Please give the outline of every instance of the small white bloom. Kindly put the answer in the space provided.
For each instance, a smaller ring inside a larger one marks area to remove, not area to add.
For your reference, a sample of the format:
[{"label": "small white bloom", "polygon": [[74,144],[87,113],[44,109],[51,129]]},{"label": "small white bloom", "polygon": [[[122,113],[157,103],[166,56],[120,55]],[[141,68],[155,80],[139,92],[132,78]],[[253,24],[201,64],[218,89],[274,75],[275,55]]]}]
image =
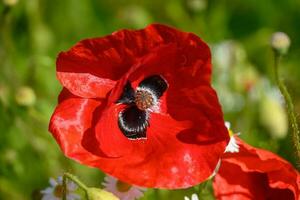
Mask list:
[{"label": "small white bloom", "polygon": [[271,40],[271,45],[274,50],[282,54],[283,54],[287,53],[288,49],[290,46],[291,42],[289,37],[286,33],[282,32],[276,32],[272,35]]},{"label": "small white bloom", "polygon": [[[50,187],[48,187],[40,192],[43,194],[42,200],[61,200],[62,198],[63,192],[62,194],[63,188],[63,179],[60,175],[56,180],[52,178],[50,178],[49,183],[50,183]],[[80,196],[74,193],[77,188],[76,184],[74,182],[70,181],[68,181],[67,184],[67,200],[75,200],[80,199]]]},{"label": "small white bloom", "polygon": [[198,196],[196,195],[198,194],[192,194],[191,198],[190,198],[186,196],[185,195],[184,200],[199,200]]},{"label": "small white bloom", "polygon": [[106,188],[104,189],[112,193],[118,197],[121,199],[119,200],[134,200],[142,197],[144,192],[147,190],[144,188],[139,187],[127,184],[110,176],[106,176],[103,183],[101,184]]},{"label": "small white bloom", "polygon": [[225,125],[228,130],[230,130],[231,125],[229,121],[228,123],[226,120]]},{"label": "small white bloom", "polygon": [[230,135],[230,140],[227,146],[226,147],[225,152],[235,153],[239,152],[239,145],[238,145],[234,136],[233,134],[231,137]]},{"label": "small white bloom", "polygon": [[236,141],[235,136],[235,135],[239,135],[241,133],[234,134],[230,129],[230,124],[229,122],[225,122],[225,126],[226,126],[229,132],[230,138],[230,140],[227,146],[226,147],[225,152],[235,153],[239,152],[239,146]]}]

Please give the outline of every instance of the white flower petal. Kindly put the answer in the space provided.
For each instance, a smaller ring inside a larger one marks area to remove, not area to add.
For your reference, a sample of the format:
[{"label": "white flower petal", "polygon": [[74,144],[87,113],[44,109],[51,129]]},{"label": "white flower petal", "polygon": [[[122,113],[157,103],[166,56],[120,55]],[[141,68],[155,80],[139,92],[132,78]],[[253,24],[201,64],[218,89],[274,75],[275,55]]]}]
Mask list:
[{"label": "white flower petal", "polygon": [[192,193],[191,199],[189,197],[185,196],[184,199],[184,200],[199,200],[198,195],[194,193],[193,195]]},{"label": "white flower petal", "polygon": [[230,129],[231,125],[231,123],[229,122],[225,122],[225,125],[227,129]]},{"label": "white flower petal", "polygon": [[49,182],[52,187],[55,187],[57,185],[57,181],[53,178],[51,178],[50,177]]},{"label": "white flower petal", "polygon": [[[62,198],[58,198],[54,193],[57,186],[61,186],[63,181],[63,177],[61,176],[59,176],[56,180],[52,178],[49,179],[49,182],[51,186],[46,188],[47,189],[41,190],[42,197],[42,200],[59,200]],[[74,193],[71,192],[74,191],[77,189],[77,185],[74,182],[70,181],[67,184],[67,200],[75,200],[80,199],[80,196]]]},{"label": "white flower petal", "polygon": [[192,195],[192,200],[199,200],[197,195],[195,194]]},{"label": "white flower petal", "polygon": [[44,195],[42,198],[42,200],[58,200],[60,199],[56,197],[52,194],[46,194],[48,195]]},{"label": "white flower petal", "polygon": [[147,189],[146,188],[142,188],[135,186],[131,186],[131,187],[128,191],[124,192],[119,191],[117,187],[117,184],[118,180],[113,177],[109,176],[107,176],[104,178],[104,182],[102,184],[105,188],[105,190],[110,192],[120,198],[120,200],[134,200],[139,198],[143,196],[143,192]]},{"label": "white flower petal", "polygon": [[62,185],[63,181],[63,177],[61,176],[60,175],[57,179],[57,183],[61,185]]},{"label": "white flower petal", "polygon": [[67,200],[79,200],[80,198],[80,196],[76,194],[68,194],[67,196]]},{"label": "white flower petal", "polygon": [[237,143],[235,138],[233,137],[235,136],[231,136],[230,139],[230,140],[225,150],[225,152],[235,153],[239,152],[239,145]]},{"label": "white flower petal", "polygon": [[52,194],[53,192],[53,187],[49,187],[43,190],[41,190],[41,193],[44,194]]},{"label": "white flower petal", "polygon": [[68,181],[67,184],[68,191],[74,191],[79,187],[72,181]]}]

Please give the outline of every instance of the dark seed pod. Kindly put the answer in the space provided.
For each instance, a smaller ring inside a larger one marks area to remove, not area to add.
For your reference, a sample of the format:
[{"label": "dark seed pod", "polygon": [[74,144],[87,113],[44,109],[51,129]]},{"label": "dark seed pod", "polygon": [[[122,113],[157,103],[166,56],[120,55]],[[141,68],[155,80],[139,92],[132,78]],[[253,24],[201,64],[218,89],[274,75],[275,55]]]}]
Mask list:
[{"label": "dark seed pod", "polygon": [[145,110],[149,108],[154,105],[155,101],[154,103],[154,98],[155,98],[152,93],[153,92],[150,92],[146,90],[137,90],[135,94],[135,103],[137,107],[141,110]]}]

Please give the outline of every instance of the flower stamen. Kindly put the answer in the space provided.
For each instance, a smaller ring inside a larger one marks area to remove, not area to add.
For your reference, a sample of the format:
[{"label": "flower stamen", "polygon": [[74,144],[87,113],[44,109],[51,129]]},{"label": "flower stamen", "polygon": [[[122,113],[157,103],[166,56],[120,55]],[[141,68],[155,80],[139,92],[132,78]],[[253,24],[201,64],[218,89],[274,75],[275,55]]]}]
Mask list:
[{"label": "flower stamen", "polygon": [[152,93],[146,90],[137,90],[135,94],[135,103],[137,107],[141,110],[145,110],[153,106],[154,104],[154,99]]}]

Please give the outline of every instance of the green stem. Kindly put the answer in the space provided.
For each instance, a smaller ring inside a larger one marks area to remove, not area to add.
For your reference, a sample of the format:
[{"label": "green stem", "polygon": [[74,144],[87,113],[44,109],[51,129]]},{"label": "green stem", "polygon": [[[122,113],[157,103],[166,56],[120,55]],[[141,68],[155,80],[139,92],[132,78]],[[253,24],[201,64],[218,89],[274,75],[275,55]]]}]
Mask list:
[{"label": "green stem", "polygon": [[206,181],[200,184],[196,187],[196,192],[199,196],[203,196],[204,192],[206,191],[209,180],[206,180]]},{"label": "green stem", "polygon": [[66,200],[67,192],[67,186],[66,182],[68,178],[69,179],[73,181],[75,183],[83,190],[84,190],[85,194],[86,194],[87,200],[89,200],[88,191],[88,187],[75,176],[71,174],[66,172],[65,174],[64,172],[63,179],[63,200]]},{"label": "green stem", "polygon": [[298,163],[298,167],[299,169],[300,159],[300,142],[299,137],[300,139],[300,133],[299,129],[296,115],[293,104],[292,99],[284,83],[279,77],[278,68],[279,68],[279,64],[281,59],[281,55],[275,52],[275,61],[274,65],[275,75],[275,80],[285,100],[286,107],[289,119],[292,129],[292,139],[293,145],[295,149],[296,154]]},{"label": "green stem", "polygon": [[63,195],[62,200],[66,200],[67,192],[67,182],[66,184],[67,180],[66,181],[67,178],[64,174],[63,179]]}]

